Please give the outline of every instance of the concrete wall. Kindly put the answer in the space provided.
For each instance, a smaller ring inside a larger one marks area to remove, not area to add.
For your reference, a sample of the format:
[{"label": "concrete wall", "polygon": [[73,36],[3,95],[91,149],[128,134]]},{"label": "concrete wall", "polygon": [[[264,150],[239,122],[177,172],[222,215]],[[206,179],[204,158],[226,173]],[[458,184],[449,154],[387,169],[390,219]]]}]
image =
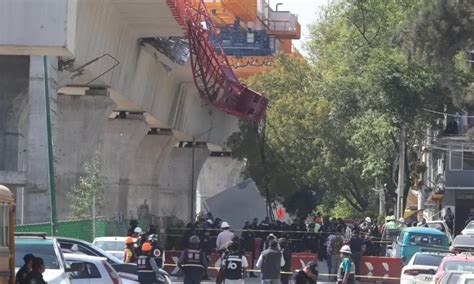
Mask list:
[{"label": "concrete wall", "polygon": [[53,1],[49,0],[16,0],[12,1],[0,1],[0,54],[20,54],[25,55],[29,54],[40,55],[70,55],[72,51],[73,41],[75,30],[75,18],[76,12],[75,10],[76,0],[57,0]]},{"label": "concrete wall", "polygon": [[57,207],[58,215],[64,218],[69,216],[70,207],[66,195],[72,188],[78,184],[80,175],[83,171],[83,164],[91,158],[96,148],[101,149],[101,141],[108,117],[115,106],[113,102],[108,96],[102,95],[70,96],[66,95],[58,95],[58,102],[57,127],[54,132],[55,136],[55,165],[56,171]]}]

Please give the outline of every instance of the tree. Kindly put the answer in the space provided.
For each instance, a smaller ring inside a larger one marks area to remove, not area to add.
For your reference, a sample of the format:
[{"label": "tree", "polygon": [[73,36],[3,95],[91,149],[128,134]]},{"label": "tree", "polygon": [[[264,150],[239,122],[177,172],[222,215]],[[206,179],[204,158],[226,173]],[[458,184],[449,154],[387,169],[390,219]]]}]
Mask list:
[{"label": "tree", "polygon": [[71,203],[72,215],[77,218],[88,218],[95,217],[93,211],[97,208],[101,208],[103,203],[104,178],[101,174],[101,153],[98,148],[94,152],[90,160],[84,163],[83,168],[83,173],[80,177],[78,185],[73,187],[71,191],[66,195]]},{"label": "tree", "polygon": [[[278,56],[276,65],[268,72],[251,77],[247,83],[256,90],[268,95],[272,101],[264,127],[241,122],[240,132],[235,134],[230,141],[230,145],[237,157],[247,159],[248,174],[257,180],[257,185],[265,184],[273,197],[287,202],[295,199],[295,192],[307,190],[315,192],[318,202],[326,208],[347,204],[358,212],[377,211],[373,192],[369,189],[374,187],[377,181],[387,185],[386,200],[387,208],[393,208],[398,181],[397,170],[402,166],[406,173],[405,190],[406,194],[413,183],[410,177],[419,176],[419,151],[411,146],[423,140],[426,127],[435,125],[436,119],[423,109],[443,109],[444,105],[453,106],[453,96],[447,95],[453,90],[458,93],[464,88],[450,88],[454,85],[465,87],[471,82],[466,74],[457,73],[453,75],[454,80],[448,86],[443,83],[443,73],[441,69],[408,52],[403,43],[412,40],[413,35],[405,32],[404,27],[412,25],[411,18],[424,10],[434,9],[439,15],[466,14],[461,8],[466,3],[460,0],[454,12],[441,11],[446,0],[439,0],[435,6],[429,8],[425,0],[351,0],[347,1],[333,1],[320,18],[312,27],[308,47],[309,61],[289,56]],[[406,163],[399,166],[399,134],[402,128],[406,129]],[[424,26],[443,26],[435,23],[428,10],[422,23],[414,23],[420,29],[415,35],[420,37]],[[459,50],[457,40],[465,47],[468,42],[465,32],[459,32],[457,37],[449,41],[454,49]],[[458,20],[451,18],[449,30],[456,27]],[[264,136],[265,148],[256,147]],[[262,148],[266,154],[265,160],[260,156]],[[430,46],[423,45],[428,53]],[[471,27],[460,28],[469,31]]]}]

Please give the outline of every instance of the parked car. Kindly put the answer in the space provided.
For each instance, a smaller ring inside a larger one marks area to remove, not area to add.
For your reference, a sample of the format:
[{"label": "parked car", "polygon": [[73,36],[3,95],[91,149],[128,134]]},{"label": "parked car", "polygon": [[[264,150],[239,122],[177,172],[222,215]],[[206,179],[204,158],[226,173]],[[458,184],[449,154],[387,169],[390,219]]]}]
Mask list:
[{"label": "parked car", "polygon": [[15,233],[15,237],[14,241],[15,245],[15,270],[16,272],[24,265],[23,256],[30,253],[37,257],[41,257],[44,261],[45,267],[46,269],[43,275],[45,281],[50,284],[70,284],[70,272],[81,270],[81,266],[74,265],[70,267],[66,266],[59,244],[55,238],[46,237],[46,233]]},{"label": "parked car", "polygon": [[474,284],[474,274],[470,273],[472,274],[464,274],[460,275],[460,276],[457,283],[460,284]]},{"label": "parked car", "polygon": [[[127,277],[132,280],[138,279],[137,276],[137,268],[136,264],[132,263],[125,263],[120,259],[107,252],[100,248],[93,245],[89,242],[77,239],[61,237],[56,237],[60,245],[62,250],[71,253],[80,253],[85,255],[102,257],[106,258],[107,262],[118,272],[122,279]],[[171,280],[169,275],[165,270],[160,269],[161,280],[163,284],[170,284]]]},{"label": "parked car", "polygon": [[440,281],[439,279],[439,284],[452,284],[457,283],[460,276],[460,275],[465,274],[470,272],[462,271],[447,271],[442,275]]},{"label": "parked car", "polygon": [[75,263],[79,263],[83,265],[84,269],[81,271],[71,273],[71,279],[72,284],[138,284],[138,278],[137,281],[132,281],[125,278],[121,278],[115,270],[108,262],[106,258],[100,257],[91,256],[79,254],[72,254],[66,253],[64,255],[66,263],[71,264]]},{"label": "parked car", "polygon": [[474,257],[468,254],[461,254],[455,255],[445,256],[439,266],[434,278],[435,283],[439,283],[441,278],[445,272],[450,271],[464,271],[472,273],[474,272]]},{"label": "parked car", "polygon": [[424,252],[416,252],[407,264],[403,268],[401,274],[401,278],[400,283],[403,284],[426,283],[431,283],[436,272],[438,267],[446,253]]},{"label": "parked car", "polygon": [[458,235],[454,240],[450,248],[451,251],[456,252],[473,252],[474,250],[474,235]]},{"label": "parked car", "polygon": [[125,241],[127,237],[113,236],[111,237],[101,237],[95,238],[92,244],[110,253],[116,257],[120,259],[123,259],[123,255],[125,246]]},{"label": "parked car", "polygon": [[448,226],[445,221],[441,220],[435,220],[433,221],[429,221],[426,223],[428,227],[428,228],[432,228],[437,229],[445,233],[448,237],[450,243],[452,243],[453,239],[452,233],[450,231]]},{"label": "parked car", "polygon": [[474,221],[470,221],[466,226],[461,232],[460,234],[463,235],[474,235]]},{"label": "parked car", "polygon": [[394,248],[395,256],[402,258],[403,262],[406,263],[411,259],[416,252],[425,251],[441,251],[448,252],[449,248],[449,241],[447,235],[440,231],[436,229],[423,227],[411,227],[407,228],[404,228],[401,232],[395,243]]}]

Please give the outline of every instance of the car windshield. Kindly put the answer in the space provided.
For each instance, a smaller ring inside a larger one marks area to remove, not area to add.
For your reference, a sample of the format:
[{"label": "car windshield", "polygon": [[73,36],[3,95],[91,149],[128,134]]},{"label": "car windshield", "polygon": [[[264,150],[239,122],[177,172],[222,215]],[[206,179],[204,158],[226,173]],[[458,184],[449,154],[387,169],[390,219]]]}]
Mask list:
[{"label": "car windshield", "polygon": [[97,241],[93,244],[96,246],[106,251],[120,251],[124,249],[124,243],[119,241]]},{"label": "car windshield", "polygon": [[465,228],[466,229],[474,229],[474,222],[470,222]]},{"label": "car windshield", "polygon": [[443,236],[437,235],[429,235],[415,234],[411,234],[410,237],[409,241],[410,245],[415,246],[431,246],[429,247],[443,246],[444,244],[443,240]]},{"label": "car windshield", "polygon": [[465,271],[474,272],[474,260],[471,259],[470,261],[469,259],[465,261],[460,260],[456,260],[448,261],[445,262],[443,267],[445,271],[453,271],[451,270]]},{"label": "car windshield", "polygon": [[456,237],[453,243],[454,248],[455,247],[460,247],[458,246],[465,247],[474,247],[474,237],[468,236],[459,236],[457,237]]},{"label": "car windshield", "polygon": [[441,223],[429,223],[426,225],[430,228],[438,229],[439,230],[443,232],[445,232],[444,227]]},{"label": "car windshield", "polygon": [[445,283],[457,283],[459,278],[460,278],[461,273],[452,273],[448,275]]},{"label": "car windshield", "polygon": [[44,260],[45,268],[48,269],[59,269],[59,262],[58,257],[54,248],[54,243],[51,241],[43,241],[39,242],[35,241],[19,241],[15,240],[15,266],[20,267],[24,265],[23,258],[26,254],[32,254],[36,257],[40,257]]},{"label": "car windshield", "polygon": [[423,254],[419,254],[415,257],[413,265],[414,264],[417,265],[436,266],[435,267],[439,266],[440,263],[443,257],[443,255],[437,255]]}]

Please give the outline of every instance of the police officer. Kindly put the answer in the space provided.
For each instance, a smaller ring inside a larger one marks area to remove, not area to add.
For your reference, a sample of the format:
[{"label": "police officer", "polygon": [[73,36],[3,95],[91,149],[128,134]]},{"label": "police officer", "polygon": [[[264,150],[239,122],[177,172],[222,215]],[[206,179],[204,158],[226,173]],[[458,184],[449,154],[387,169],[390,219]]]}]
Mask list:
[{"label": "police officer", "polygon": [[238,242],[233,241],[228,247],[229,251],[222,264],[224,268],[224,274],[225,284],[242,284],[243,282],[245,270],[248,266],[248,262],[246,258],[242,253]]},{"label": "police officer", "polygon": [[149,241],[152,247],[151,250],[151,254],[157,264],[159,268],[163,268],[165,257],[165,252],[162,246],[160,245],[158,235],[156,234],[151,234],[149,237]]},{"label": "police officer", "polygon": [[208,262],[204,251],[200,249],[200,240],[198,236],[194,235],[189,238],[189,248],[185,249],[182,253],[178,261],[178,267],[181,268],[184,274],[184,284],[198,284],[200,283],[205,270],[207,269]]},{"label": "police officer", "polygon": [[151,244],[147,242],[143,244],[141,248],[142,254],[138,257],[137,262],[138,279],[141,284],[155,284],[159,283],[157,280],[157,273],[159,273],[159,268],[156,262],[154,257],[152,257],[151,252],[152,248]]}]

